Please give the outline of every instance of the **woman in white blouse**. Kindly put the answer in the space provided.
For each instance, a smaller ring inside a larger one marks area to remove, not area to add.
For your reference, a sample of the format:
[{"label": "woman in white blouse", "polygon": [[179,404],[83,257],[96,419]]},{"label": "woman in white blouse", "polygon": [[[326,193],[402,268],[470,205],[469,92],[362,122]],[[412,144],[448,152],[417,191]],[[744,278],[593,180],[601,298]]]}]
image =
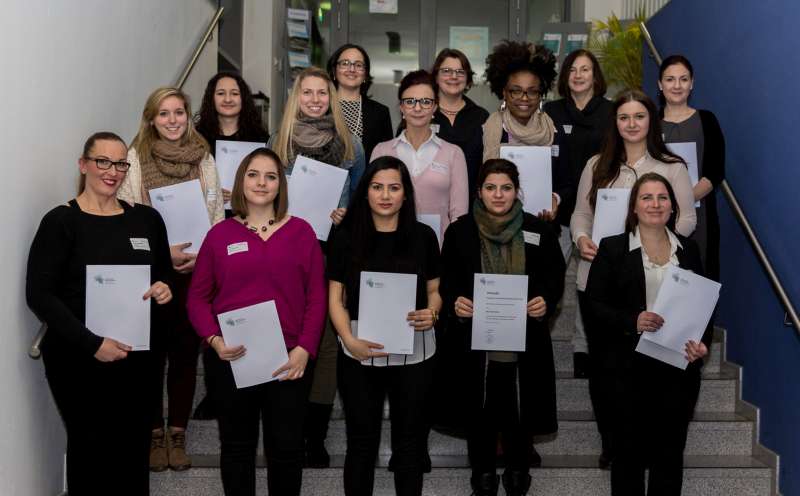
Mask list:
[{"label": "woman in white blouse", "polygon": [[677,496],[681,493],[683,455],[689,425],[699,393],[702,358],[707,355],[712,336],[712,326],[708,322],[701,342],[687,341],[684,346],[685,370],[635,351],[642,333],[657,333],[665,320],[652,309],[666,271],[673,266],[703,274],[699,250],[695,242],[674,232],[681,209],[670,181],[656,173],[646,173],[636,181],[631,191],[625,233],[602,239],[590,271],[584,303],[586,322],[594,332],[601,331],[607,355],[614,364],[613,422],[612,429],[615,455],[611,469],[612,495],[645,495],[645,470],[649,470],[649,494]]},{"label": "woman in white blouse", "polygon": [[[675,231],[684,236],[689,236],[695,230],[696,220],[693,191],[687,168],[683,160],[669,151],[663,141],[657,109],[652,100],[640,90],[627,90],[614,101],[613,110],[616,125],[610,127],[600,153],[589,160],[582,173],[577,192],[576,207],[571,219],[571,233],[580,255],[577,278],[579,312],[584,306],[586,283],[591,263],[597,253],[597,246],[592,239],[594,215],[599,190],[610,188],[629,189],[644,173],[655,172],[666,178],[674,190],[680,213],[676,220]],[[613,366],[605,352],[605,344],[589,327],[583,314],[589,349],[589,353],[593,371],[590,380],[590,393],[602,440],[602,453],[599,460],[600,468],[608,468],[613,455],[613,444],[609,422],[610,392],[613,385],[610,374]]]}]

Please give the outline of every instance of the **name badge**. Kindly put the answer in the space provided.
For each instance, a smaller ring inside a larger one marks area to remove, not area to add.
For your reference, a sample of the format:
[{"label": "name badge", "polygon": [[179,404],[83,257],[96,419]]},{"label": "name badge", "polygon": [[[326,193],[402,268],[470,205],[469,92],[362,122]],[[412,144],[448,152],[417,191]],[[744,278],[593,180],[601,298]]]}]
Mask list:
[{"label": "name badge", "polygon": [[130,238],[131,244],[134,250],[139,250],[150,251],[149,239],[145,238]]},{"label": "name badge", "polygon": [[440,130],[440,126],[441,125],[432,123],[430,126],[431,131],[435,134],[438,134]]},{"label": "name badge", "polygon": [[227,246],[227,251],[228,255],[230,255],[241,252],[246,252],[249,250],[248,246],[248,242],[244,241],[237,243],[231,244]]},{"label": "name badge", "polygon": [[558,157],[559,155],[559,150],[560,152],[559,145],[551,145],[551,153],[552,157]]},{"label": "name badge", "polygon": [[563,127],[565,134],[571,134],[573,126],[565,124]]},{"label": "name badge", "polygon": [[430,166],[430,169],[434,172],[447,175],[448,173],[449,175],[449,166],[446,164],[444,164],[436,162],[432,162]]},{"label": "name badge", "polygon": [[523,231],[524,241],[524,242],[528,244],[532,244],[535,246],[539,246],[540,244],[540,234],[538,233],[529,232]]}]

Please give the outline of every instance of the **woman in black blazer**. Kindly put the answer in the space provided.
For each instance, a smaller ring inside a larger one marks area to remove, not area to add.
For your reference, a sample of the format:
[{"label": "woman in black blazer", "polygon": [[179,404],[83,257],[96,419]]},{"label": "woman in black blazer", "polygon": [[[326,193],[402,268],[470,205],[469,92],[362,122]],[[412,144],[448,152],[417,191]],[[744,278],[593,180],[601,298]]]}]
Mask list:
[{"label": "woman in black blazer", "polygon": [[393,139],[391,120],[388,107],[370,98],[367,93],[372,83],[372,77],[370,73],[370,59],[365,49],[358,45],[352,44],[345,44],[340,47],[332,54],[327,63],[327,71],[336,86],[340,99],[341,107],[351,133],[361,140],[367,158],[371,157],[372,152],[376,144]]},{"label": "woman in black blazer", "polygon": [[703,275],[699,252],[695,242],[673,232],[679,210],[672,187],[667,179],[655,173],[646,173],[632,187],[625,233],[603,239],[592,264],[586,289],[588,325],[603,339],[608,349],[607,358],[614,363],[616,381],[614,427],[615,453],[611,476],[613,496],[643,496],[645,470],[649,469],[648,495],[681,495],[683,455],[689,425],[699,393],[702,358],[707,355],[713,331],[709,323],[700,344],[689,340],[684,348],[689,366],[683,370],[634,351],[642,332],[657,332],[664,322],[662,317],[650,311],[665,271],[671,264]]},{"label": "woman in black blazer", "polygon": [[[472,211],[451,224],[445,234],[442,256],[444,266],[441,285],[443,308],[448,315],[447,338],[441,345],[453,347],[461,356],[459,369],[450,386],[455,392],[451,414],[467,424],[468,449],[472,472],[471,482],[475,496],[496,495],[499,479],[495,474],[497,434],[501,431],[506,468],[502,479],[508,496],[521,496],[527,493],[531,480],[529,473],[532,439],[534,435],[549,434],[557,431],[555,377],[552,347],[547,320],[556,307],[563,291],[565,265],[556,236],[550,224],[522,211],[522,204],[518,198],[519,176],[515,164],[503,159],[492,159],[483,164],[477,178],[479,189]],[[529,276],[526,333],[526,352],[491,352],[471,350],[472,303],[475,273],[519,274]]]}]

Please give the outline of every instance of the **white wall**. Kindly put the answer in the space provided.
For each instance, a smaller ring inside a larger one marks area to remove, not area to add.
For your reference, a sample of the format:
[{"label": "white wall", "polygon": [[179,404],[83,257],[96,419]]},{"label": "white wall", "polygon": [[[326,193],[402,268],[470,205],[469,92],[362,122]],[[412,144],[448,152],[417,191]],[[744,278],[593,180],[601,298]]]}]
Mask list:
[{"label": "white wall", "polygon": [[[0,223],[3,227],[3,241],[0,250],[0,305],[3,324],[0,360],[0,494],[19,496],[54,496],[62,491],[63,430],[44,381],[42,363],[28,358],[26,352],[39,324],[24,303],[24,278],[28,247],[43,213],[74,196],[77,177],[76,160],[86,137],[96,130],[112,130],[128,141],[133,137],[146,95],[157,86],[173,83],[210,21],[214,7],[206,0],[142,0],[119,2],[96,0],[5,0],[0,21],[0,45],[3,49],[0,92],[7,99],[2,111],[3,131],[0,135],[3,164],[0,185]],[[206,81],[216,69],[216,51],[210,46],[186,87],[197,101]]]},{"label": "white wall", "polygon": [[604,20],[613,13],[622,19],[623,13],[623,0],[586,0],[584,8],[584,21],[590,22],[596,20]]},{"label": "white wall", "polygon": [[[243,39],[242,76],[251,88],[254,94],[261,91],[273,101],[271,97],[274,65],[273,56],[273,12],[276,4],[283,3],[275,0],[244,0],[243,13]],[[276,130],[271,118],[269,124],[270,133]],[[274,112],[271,104],[270,111],[271,116]]]}]

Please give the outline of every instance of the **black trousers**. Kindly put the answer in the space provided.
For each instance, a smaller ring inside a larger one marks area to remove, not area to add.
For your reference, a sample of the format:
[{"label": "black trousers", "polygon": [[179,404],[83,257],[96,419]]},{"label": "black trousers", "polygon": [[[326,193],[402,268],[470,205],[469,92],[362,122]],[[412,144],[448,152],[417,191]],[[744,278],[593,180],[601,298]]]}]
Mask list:
[{"label": "black trousers", "polygon": [[373,495],[375,464],[379,448],[382,424],[384,399],[388,393],[391,416],[391,439],[392,455],[389,466],[394,474],[395,489],[397,496],[418,496],[422,494],[424,460],[421,454],[427,452],[423,444],[428,423],[426,403],[430,400],[435,357],[413,365],[380,367],[366,366],[339,351],[338,382],[345,412],[347,443],[344,472],[344,488],[346,496],[368,496]]},{"label": "black trousers", "polygon": [[611,476],[612,496],[645,496],[645,470],[649,469],[647,496],[677,496],[681,494],[683,474],[683,456],[689,425],[699,393],[700,385],[699,368],[690,368],[684,371],[644,356],[636,355],[632,369],[617,378],[615,399],[618,406],[614,426],[615,454]]},{"label": "black trousers", "polygon": [[168,406],[167,426],[186,428],[190,417],[196,384],[197,362],[200,339],[191,325],[186,310],[186,298],[191,276],[176,274],[174,283],[173,324],[154,336],[158,370],[155,392],[152,396],[151,429],[158,429],[164,427],[163,404],[163,392],[165,367],[169,364],[166,370]]},{"label": "black trousers", "polygon": [[220,469],[225,496],[255,496],[255,466],[260,421],[264,432],[264,452],[267,460],[268,478],[268,493],[274,496],[300,496],[301,490],[304,449],[303,436],[303,423],[313,367],[310,361],[303,378],[292,381],[276,381],[241,389],[236,388],[230,363],[220,360],[215,354],[209,356],[210,369],[205,372],[209,375],[210,390],[217,411],[221,446]]},{"label": "black trousers", "polygon": [[613,439],[615,380],[615,369],[614,356],[602,334],[603,329],[597,329],[585,311],[588,306],[587,298],[584,291],[578,291],[579,310],[582,314],[587,341],[591,368],[591,372],[588,380],[590,397],[598,429],[601,436],[602,450],[613,455],[614,451]]},{"label": "black trousers", "polygon": [[474,477],[486,473],[494,473],[497,461],[497,440],[499,432],[507,469],[528,473],[529,466],[529,453],[533,437],[522,424],[519,414],[517,388],[517,364],[489,361],[485,388],[486,394],[483,408],[471,421],[468,436],[468,453]]},{"label": "black trousers", "polygon": [[67,483],[70,496],[98,496],[112,494],[123,496],[149,496],[149,449],[150,435],[149,399],[153,391],[155,376],[154,355],[148,351],[131,352],[126,359],[104,364],[91,357],[83,357],[62,348],[52,350],[47,348],[42,351],[46,377],[66,430],[67,440]]}]

